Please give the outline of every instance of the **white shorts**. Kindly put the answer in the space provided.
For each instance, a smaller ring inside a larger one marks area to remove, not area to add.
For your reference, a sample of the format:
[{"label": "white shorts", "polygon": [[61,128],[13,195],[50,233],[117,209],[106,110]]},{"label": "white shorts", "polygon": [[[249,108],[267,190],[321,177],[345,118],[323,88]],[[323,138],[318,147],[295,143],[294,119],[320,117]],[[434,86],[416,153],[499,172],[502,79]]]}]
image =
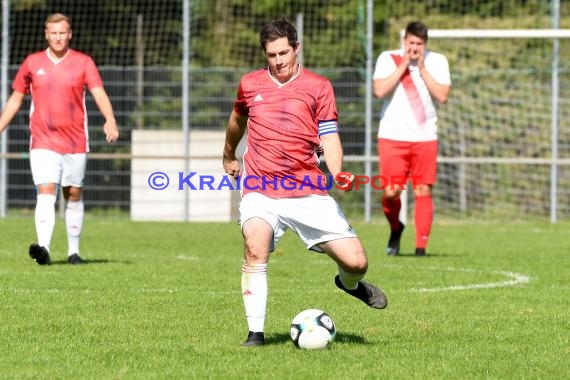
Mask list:
[{"label": "white shorts", "polygon": [[272,227],[274,236],[270,251],[274,250],[277,243],[289,227],[296,232],[308,249],[318,252],[325,252],[317,245],[324,242],[345,238],[357,237],[354,229],[350,226],[335,200],[331,196],[312,195],[304,197],[274,199],[258,193],[248,193],[242,199],[240,205],[240,224],[243,229],[243,224],[248,220],[254,217],[258,217],[266,221]]},{"label": "white shorts", "polygon": [[85,175],[86,167],[86,153],[68,154],[62,154],[45,149],[34,149],[30,151],[30,163],[34,185],[38,186],[42,184],[53,183],[59,184],[63,187],[73,186],[74,187],[82,187]]}]

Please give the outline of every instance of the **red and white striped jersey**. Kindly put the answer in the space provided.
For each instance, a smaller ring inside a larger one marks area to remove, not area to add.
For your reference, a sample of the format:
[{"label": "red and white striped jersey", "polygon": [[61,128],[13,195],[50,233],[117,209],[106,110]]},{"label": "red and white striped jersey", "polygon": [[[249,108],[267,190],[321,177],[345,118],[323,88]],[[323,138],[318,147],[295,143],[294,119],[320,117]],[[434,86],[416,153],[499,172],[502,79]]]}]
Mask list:
[{"label": "red and white striped jersey", "polygon": [[[407,141],[412,142],[437,140],[437,118],[436,107],[416,65],[411,64],[390,96],[382,100],[382,104],[378,137],[399,141]],[[448,61],[444,55],[435,52],[425,51],[424,63],[427,70],[437,83],[450,85],[451,81]],[[404,54],[404,50],[385,51],[378,56],[373,79],[381,79],[386,78],[396,71],[399,61]]]}]

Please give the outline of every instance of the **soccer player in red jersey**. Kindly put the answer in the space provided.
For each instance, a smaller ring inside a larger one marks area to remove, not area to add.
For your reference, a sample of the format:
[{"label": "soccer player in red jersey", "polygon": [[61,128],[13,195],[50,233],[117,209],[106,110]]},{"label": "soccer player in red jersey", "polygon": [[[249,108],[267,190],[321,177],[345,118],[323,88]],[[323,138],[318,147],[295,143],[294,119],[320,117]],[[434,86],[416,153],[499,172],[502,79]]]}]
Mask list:
[{"label": "soccer player in red jersey", "polygon": [[55,222],[55,204],[58,185],[61,185],[66,203],[65,216],[68,240],[68,264],[81,264],[85,262],[79,255],[79,243],[84,214],[82,190],[86,164],[86,155],[89,150],[85,98],[85,87],[89,90],[105,120],[103,128],[108,143],[116,142],[119,134],[110,100],[105,90],[98,70],[92,58],[85,54],[69,48],[72,32],[70,18],[57,12],[47,17],[45,24],[45,35],[48,45],[48,49],[28,55],[21,65],[12,84],[13,93],[8,100],[0,117],[0,134],[4,131],[23,104],[26,94],[30,94],[32,99],[30,113],[30,163],[34,183],[37,188],[37,197],[35,213],[35,223],[38,241],[30,246],[29,254],[40,265],[51,264],[50,245]]},{"label": "soccer player in red jersey", "polygon": [[400,196],[402,189],[402,178],[412,178],[412,185],[415,196],[415,208],[414,215],[416,231],[415,256],[425,256],[433,219],[434,211],[432,196],[432,188],[436,180],[437,151],[438,149],[436,104],[446,102],[451,88],[451,82],[448,61],[444,55],[426,50],[429,29],[421,22],[411,22],[406,26],[403,49],[382,52],[378,57],[374,74],[374,94],[383,100],[378,137],[378,150],[381,174],[386,178],[399,178],[401,183],[389,183],[383,191],[382,200],[383,210],[392,230],[387,246],[387,255],[398,256],[400,249],[400,241],[404,226],[399,217],[401,206]]},{"label": "soccer player in red jersey", "polygon": [[[242,186],[242,199],[240,205],[240,223],[244,241],[244,261],[242,267],[241,287],[249,331],[244,346],[264,345],[264,328],[268,288],[267,279],[267,265],[270,253],[287,229],[295,231],[309,250],[328,254],[338,265],[338,273],[334,283],[341,289],[376,309],[386,308],[387,302],[384,293],[374,285],[362,281],[368,266],[365,250],[333,198],[328,195],[323,173],[319,168],[319,153],[323,154],[333,179],[342,174],[343,151],[338,133],[338,117],[334,93],[330,81],[302,67],[298,62],[300,47],[295,28],[287,20],[277,19],[262,27],[259,38],[269,66],[241,77],[233,110],[229,118],[223,155],[223,164],[226,174],[249,179]],[[247,128],[247,149],[243,155],[243,171],[236,157],[236,149]]]}]

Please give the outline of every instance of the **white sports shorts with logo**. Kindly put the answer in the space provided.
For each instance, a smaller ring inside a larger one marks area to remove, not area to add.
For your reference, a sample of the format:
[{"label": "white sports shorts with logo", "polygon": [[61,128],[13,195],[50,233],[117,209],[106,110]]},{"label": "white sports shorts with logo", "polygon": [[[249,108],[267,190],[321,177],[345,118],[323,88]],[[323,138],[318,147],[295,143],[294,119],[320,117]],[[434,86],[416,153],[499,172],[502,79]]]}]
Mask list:
[{"label": "white sports shorts with logo", "polygon": [[30,163],[34,185],[37,186],[42,184],[53,183],[59,184],[63,187],[73,186],[82,188],[86,169],[86,153],[68,154],[62,154],[46,149],[32,149],[30,152]]},{"label": "white sports shorts with logo", "polygon": [[335,200],[331,196],[312,195],[304,197],[274,199],[259,193],[252,192],[243,196],[240,205],[240,224],[243,230],[244,223],[251,218],[258,217],[264,220],[272,227],[274,236],[270,251],[274,250],[278,241],[290,227],[301,239],[309,250],[324,253],[318,244],[325,242],[339,239],[357,237],[354,229],[350,226]]}]

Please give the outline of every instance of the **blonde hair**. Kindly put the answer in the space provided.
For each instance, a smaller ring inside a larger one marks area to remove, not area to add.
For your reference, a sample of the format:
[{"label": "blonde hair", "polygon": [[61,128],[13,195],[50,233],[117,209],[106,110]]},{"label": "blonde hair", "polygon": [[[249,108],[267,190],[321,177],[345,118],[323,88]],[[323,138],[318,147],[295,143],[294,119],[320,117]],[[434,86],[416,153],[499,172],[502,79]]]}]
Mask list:
[{"label": "blonde hair", "polygon": [[63,21],[65,21],[68,23],[70,30],[72,25],[71,20],[69,17],[61,13],[55,13],[48,16],[45,21],[45,26],[47,29],[47,25],[51,23],[55,23]]}]

